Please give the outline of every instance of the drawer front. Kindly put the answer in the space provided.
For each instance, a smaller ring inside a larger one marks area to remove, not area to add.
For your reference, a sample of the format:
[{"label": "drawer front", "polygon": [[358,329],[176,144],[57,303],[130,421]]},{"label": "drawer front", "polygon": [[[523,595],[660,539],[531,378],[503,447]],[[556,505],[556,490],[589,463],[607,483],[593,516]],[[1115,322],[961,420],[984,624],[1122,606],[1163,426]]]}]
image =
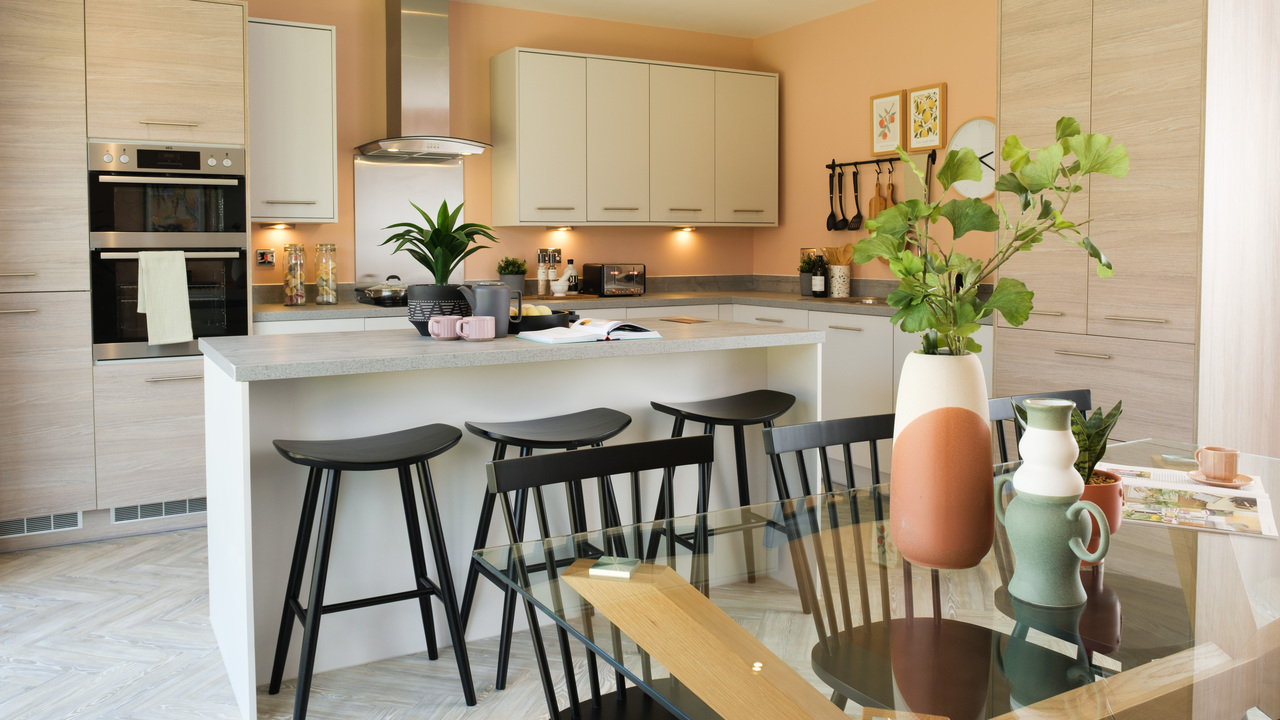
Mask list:
[{"label": "drawer front", "polygon": [[297,320],[261,322],[254,323],[253,334],[260,335],[294,334],[331,332],[362,331],[366,329],[365,318],[335,318],[337,319]]},{"label": "drawer front", "polygon": [[1127,440],[1151,437],[1188,442],[1194,442],[1196,409],[1195,351],[1193,345],[1000,328],[997,335],[998,348],[994,390],[996,397],[1063,389],[1086,388],[1092,389],[1094,406],[1108,409],[1118,401],[1124,401],[1124,413],[1113,434],[1114,439]]},{"label": "drawer front", "polygon": [[0,395],[6,407],[0,414],[0,521],[41,514],[91,509],[95,506],[94,454],[91,359],[91,319],[88,292],[0,294]]},{"label": "drawer front", "polygon": [[98,508],[104,508],[205,496],[205,464],[203,358],[180,360],[101,364],[93,367]]},{"label": "drawer front", "polygon": [[734,320],[738,322],[777,325],[797,329],[808,329],[808,311],[795,309],[748,305],[734,305]]},{"label": "drawer front", "polygon": [[679,306],[643,307],[627,308],[627,319],[673,317],[693,317],[713,320],[718,319],[719,310],[717,305],[683,305]]}]

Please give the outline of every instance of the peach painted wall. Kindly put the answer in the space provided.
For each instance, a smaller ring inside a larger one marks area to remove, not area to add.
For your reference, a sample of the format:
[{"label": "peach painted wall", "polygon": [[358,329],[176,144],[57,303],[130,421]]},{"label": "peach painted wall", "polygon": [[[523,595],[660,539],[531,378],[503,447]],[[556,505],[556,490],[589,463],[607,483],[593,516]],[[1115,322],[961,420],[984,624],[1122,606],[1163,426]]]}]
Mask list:
[{"label": "peach painted wall", "polygon": [[[826,165],[834,158],[841,162],[870,159],[870,96],[940,82],[948,83],[948,133],[974,117],[994,118],[996,109],[997,0],[879,0],[853,9],[756,39],[753,44],[754,68],[781,74],[780,227],[754,230],[754,273],[789,274],[796,272],[800,248],[858,242],[868,232],[827,232],[825,224],[829,209]],[[960,240],[960,250],[972,256],[989,257],[994,250],[991,234],[971,233]],[[855,276],[890,278],[887,265],[877,263],[853,269]],[[875,174],[863,171],[861,186],[863,215],[874,192]],[[853,214],[852,200],[846,176],[846,209]],[[901,201],[901,172],[896,170],[897,200]],[[949,241],[946,222],[936,226]],[[937,198],[941,189],[935,182],[930,197]],[[945,146],[939,153],[939,165],[945,154]]]},{"label": "peach painted wall", "polygon": [[[456,2],[450,2],[451,108],[452,134],[484,141],[490,140],[490,57],[516,46],[725,67],[753,69],[752,40]],[[466,273],[467,278],[496,278],[496,261],[504,255],[525,258],[533,269],[538,247],[560,247],[565,260],[573,257],[580,267],[583,262],[643,262],[651,275],[692,275],[747,274],[752,272],[752,229],[744,228],[699,229],[694,233],[673,232],[668,228],[611,227],[594,229],[580,226],[569,232],[548,231],[542,228],[498,228],[499,245],[469,258]],[[486,155],[465,160],[466,220],[488,224],[492,216],[490,157]]]},{"label": "peach painted wall", "polygon": [[354,281],[354,223],[353,158],[356,145],[385,136],[385,6],[383,0],[249,0],[249,17],[336,26],[338,192],[339,222],[335,224],[298,224],[294,230],[270,230],[253,227],[252,248],[276,248],[277,262],[275,268],[254,268],[254,282],[260,284],[282,282],[283,257],[280,253],[286,243],[303,243],[307,248],[309,262],[314,256],[316,243],[336,244],[339,282]]}]

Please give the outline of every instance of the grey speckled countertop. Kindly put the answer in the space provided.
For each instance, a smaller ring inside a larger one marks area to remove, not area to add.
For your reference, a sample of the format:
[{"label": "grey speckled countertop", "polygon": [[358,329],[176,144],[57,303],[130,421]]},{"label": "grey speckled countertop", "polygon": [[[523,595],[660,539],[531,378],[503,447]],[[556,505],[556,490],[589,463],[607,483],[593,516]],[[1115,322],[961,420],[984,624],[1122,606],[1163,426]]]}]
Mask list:
[{"label": "grey speckled countertop", "polygon": [[[678,305],[700,305],[739,304],[865,315],[891,316],[895,309],[883,304],[869,305],[851,302],[846,299],[824,299],[804,298],[788,293],[753,291],[722,291],[718,292],[684,292],[650,293],[638,297],[581,299],[568,296],[562,299],[536,301],[554,309],[586,310],[604,308],[654,307]],[[404,307],[386,308],[355,302],[344,302],[336,305],[320,306],[314,304],[298,307],[286,307],[282,305],[257,305],[252,317],[255,322],[406,316],[408,311]]]},{"label": "grey speckled countertop", "polygon": [[547,345],[511,337],[486,342],[440,341],[421,336],[414,329],[303,334],[261,335],[200,339],[199,346],[204,355],[235,381],[258,381],[416,370],[570,360],[813,344],[825,342],[825,333],[726,321],[710,321],[696,324],[665,324],[661,327],[662,339]]}]

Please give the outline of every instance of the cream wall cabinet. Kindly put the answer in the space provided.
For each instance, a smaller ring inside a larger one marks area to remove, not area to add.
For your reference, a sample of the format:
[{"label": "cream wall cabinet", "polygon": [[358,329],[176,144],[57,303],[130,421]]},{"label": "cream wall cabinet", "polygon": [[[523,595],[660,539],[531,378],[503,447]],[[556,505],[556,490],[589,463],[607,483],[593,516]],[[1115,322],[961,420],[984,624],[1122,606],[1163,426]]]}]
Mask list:
[{"label": "cream wall cabinet", "polygon": [[756,223],[773,226],[778,220],[778,76],[725,72],[716,72],[715,100],[715,220],[724,223]]},{"label": "cream wall cabinet", "polygon": [[651,220],[680,225],[715,221],[716,121],[715,92],[717,72],[707,70],[659,65],[650,69],[650,174]]},{"label": "cream wall cabinet", "polygon": [[1204,71],[1205,3],[1201,0],[1139,0],[1098,4],[1086,0],[1002,0],[1000,20],[999,134],[1019,134],[1030,148],[1051,142],[1053,125],[1062,114],[1077,117],[1086,129],[1113,135],[1129,152],[1132,168],[1125,179],[1094,178],[1085,192],[1074,196],[1067,214],[1074,219],[1092,218],[1089,235],[1114,263],[1115,277],[1100,279],[1080,249],[1052,239],[1006,264],[1003,273],[1024,281],[1036,293],[1034,314],[1022,328],[999,327],[996,395],[1008,395],[1080,387],[1094,389],[1096,405],[1125,401],[1125,414],[1115,433],[1121,439],[1152,436],[1193,442],[1196,392],[1190,364],[1145,374],[1132,368],[1133,357],[1187,364],[1196,352],[1201,220],[1201,154]]},{"label": "cream wall cabinet", "polygon": [[250,146],[250,215],[254,222],[337,222],[337,154],[335,84],[335,28],[255,19],[248,24],[249,46],[250,129],[253,142]]},{"label": "cream wall cabinet", "polygon": [[491,65],[491,122],[494,224],[499,226],[573,224],[602,225],[776,225],[778,198],[778,90],[777,75],[518,48],[494,56]]},{"label": "cream wall cabinet", "polygon": [[650,187],[650,129],[649,64],[640,62],[587,58],[586,63],[586,125],[587,220],[592,222],[647,221],[650,215],[649,197]]},{"label": "cream wall cabinet", "polygon": [[96,443],[97,488],[97,507],[101,509],[206,496],[203,372],[203,358],[177,360],[105,363],[94,366],[94,435]]},{"label": "cream wall cabinet", "polygon": [[245,3],[204,0],[87,0],[85,4],[85,39],[88,136],[96,139],[211,143],[245,145]]},{"label": "cream wall cabinet", "polygon": [[56,292],[50,293],[0,294],[0,397],[4,397],[5,409],[0,415],[0,521],[37,515],[93,509],[95,505],[93,394],[90,305],[88,292]]},{"label": "cream wall cabinet", "polygon": [[0,155],[0,284],[0,292],[89,290],[87,239],[88,221],[86,181],[83,0],[19,0],[8,3],[0,27]]}]

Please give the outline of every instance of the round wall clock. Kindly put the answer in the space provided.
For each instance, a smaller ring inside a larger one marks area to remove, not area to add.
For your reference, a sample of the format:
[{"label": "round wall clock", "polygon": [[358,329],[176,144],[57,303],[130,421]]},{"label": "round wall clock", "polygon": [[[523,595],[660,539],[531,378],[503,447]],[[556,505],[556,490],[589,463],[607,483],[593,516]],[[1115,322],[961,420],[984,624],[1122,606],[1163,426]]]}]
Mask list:
[{"label": "round wall clock", "polygon": [[948,153],[966,147],[972,149],[981,164],[982,178],[977,181],[961,181],[954,183],[953,187],[965,197],[986,199],[993,194],[996,177],[996,126],[991,120],[984,118],[976,118],[965,123],[953,133],[948,149]]}]

